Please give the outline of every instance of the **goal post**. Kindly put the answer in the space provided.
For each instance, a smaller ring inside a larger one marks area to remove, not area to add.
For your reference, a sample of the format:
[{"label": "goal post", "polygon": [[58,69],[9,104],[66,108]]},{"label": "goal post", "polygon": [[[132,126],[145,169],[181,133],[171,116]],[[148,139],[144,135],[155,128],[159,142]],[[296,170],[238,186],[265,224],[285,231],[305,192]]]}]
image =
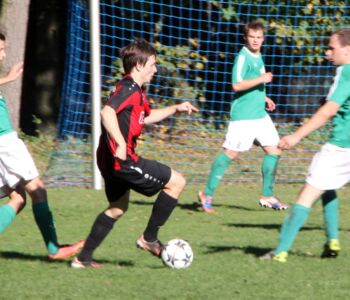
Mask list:
[{"label": "goal post", "polygon": [[102,188],[102,179],[99,171],[97,165],[97,160],[95,154],[98,146],[99,138],[101,131],[100,123],[101,93],[101,76],[100,67],[101,63],[100,54],[101,54],[100,49],[100,11],[99,7],[100,5],[99,0],[90,0],[90,30],[90,34],[91,70],[91,84],[92,118],[92,158],[93,180],[93,187],[98,190]]},{"label": "goal post", "polygon": [[[266,69],[274,74],[273,81],[266,85],[268,96],[276,102],[277,109],[270,114],[281,136],[290,133],[310,118],[325,98],[336,68],[324,58],[330,33],[342,27],[350,27],[350,5],[347,1],[329,0],[325,6],[319,1],[296,0],[288,1],[272,0],[267,4],[257,0],[244,2],[200,0],[196,1],[140,0],[70,0],[68,16],[66,62],[58,125],[58,144],[52,155],[49,168],[44,175],[49,184],[57,186],[66,185],[100,188],[101,183],[95,160],[95,153],[100,127],[99,112],[101,105],[122,75],[123,71],[119,57],[119,49],[130,43],[134,38],[144,38],[157,49],[157,73],[147,88],[150,105],[154,108],[189,101],[200,109],[199,113],[188,116],[178,114],[156,125],[145,127],[145,135],[141,136],[137,150],[139,154],[151,159],[156,159],[183,173],[189,184],[205,185],[213,159],[220,150],[226,132],[230,106],[234,96],[231,86],[231,76],[233,61],[244,43],[243,26],[251,20],[262,20],[266,28],[265,39],[262,51]],[[326,126],[302,141],[296,149],[283,152],[277,172],[277,183],[303,182],[311,157],[328,138],[330,127]],[[255,183],[261,180],[260,164],[263,156],[260,148],[254,146],[251,151],[243,154],[235,164],[231,164],[222,180],[223,184],[242,182]]]}]

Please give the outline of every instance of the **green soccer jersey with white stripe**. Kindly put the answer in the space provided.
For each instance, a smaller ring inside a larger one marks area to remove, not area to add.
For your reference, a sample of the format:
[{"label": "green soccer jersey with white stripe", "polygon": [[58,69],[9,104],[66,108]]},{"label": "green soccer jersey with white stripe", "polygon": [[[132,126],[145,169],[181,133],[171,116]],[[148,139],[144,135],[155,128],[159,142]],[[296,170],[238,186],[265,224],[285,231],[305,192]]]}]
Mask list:
[{"label": "green soccer jersey with white stripe", "polygon": [[[235,98],[231,105],[230,117],[231,121],[244,120],[253,120],[263,118],[267,115],[265,108],[265,101],[266,97],[265,84],[260,84],[248,90],[235,93]],[[265,71],[265,66],[261,54],[254,54],[245,47],[243,47],[240,51],[234,62],[232,73],[232,84],[237,83],[243,80],[253,79],[261,76]]]},{"label": "green soccer jersey with white stripe", "polygon": [[0,94],[0,136],[14,131],[12,127],[9,112],[8,107],[6,102],[3,97],[1,93]]},{"label": "green soccer jersey with white stripe", "polygon": [[334,117],[332,121],[333,125],[329,142],[340,147],[350,148],[350,64],[337,67],[336,76],[334,77],[334,81],[331,87],[327,96],[327,100],[330,101],[335,102],[340,105],[340,107],[337,113]]}]

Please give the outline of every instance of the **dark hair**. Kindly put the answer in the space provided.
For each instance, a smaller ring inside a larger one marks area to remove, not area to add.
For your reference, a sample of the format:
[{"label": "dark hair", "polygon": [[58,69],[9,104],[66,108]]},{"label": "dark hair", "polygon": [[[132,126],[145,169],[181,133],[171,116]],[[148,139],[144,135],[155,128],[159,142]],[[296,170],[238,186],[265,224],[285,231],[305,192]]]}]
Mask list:
[{"label": "dark hair", "polygon": [[0,32],[0,40],[5,41],[6,39],[5,35],[4,34]]},{"label": "dark hair", "polygon": [[350,28],[342,28],[344,29],[340,29],[334,32],[333,35],[337,35],[338,39],[339,42],[342,47],[349,46],[350,46]]},{"label": "dark hair", "polygon": [[144,65],[148,62],[149,57],[157,55],[155,48],[149,44],[146,40],[142,39],[135,39],[134,41],[120,50],[120,56],[122,60],[125,74],[130,73],[134,67],[138,64]]},{"label": "dark hair", "polygon": [[264,32],[265,28],[264,30],[264,24],[262,22],[258,21],[253,21],[245,25],[244,30],[244,35],[246,36],[248,35],[248,31],[250,30],[254,30],[254,31],[258,30],[262,30]]}]

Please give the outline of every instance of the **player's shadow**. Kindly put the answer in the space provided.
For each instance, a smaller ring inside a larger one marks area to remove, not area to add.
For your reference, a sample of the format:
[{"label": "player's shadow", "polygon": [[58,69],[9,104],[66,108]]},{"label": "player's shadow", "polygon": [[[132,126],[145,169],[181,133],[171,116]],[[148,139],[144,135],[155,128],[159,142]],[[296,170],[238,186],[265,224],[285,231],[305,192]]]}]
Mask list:
[{"label": "player's shadow", "polygon": [[[193,211],[199,211],[201,208],[201,206],[199,202],[187,203],[181,203],[181,201],[179,201],[177,205],[177,208],[182,209]],[[145,206],[152,206],[154,203],[154,201],[138,200],[133,200],[129,202],[136,205]]]},{"label": "player's shadow", "polygon": [[[281,228],[281,224],[264,224],[246,223],[228,223],[225,225],[229,227],[242,228],[248,228],[274,230],[278,230]],[[301,228],[301,231],[323,230],[325,229],[319,226],[307,226]]]},{"label": "player's shadow", "polygon": [[[3,251],[1,252],[0,253],[0,260],[1,258],[10,259],[25,260],[32,261],[40,261],[49,263],[54,264],[52,263],[63,264],[70,264],[70,261],[64,260],[54,260],[50,259],[46,256],[36,255],[27,254],[14,251]],[[98,260],[99,263],[106,265],[113,265],[119,267],[133,267],[135,266],[135,262],[130,260]]]},{"label": "player's shadow", "polygon": [[213,254],[226,252],[235,251],[241,251],[247,254],[252,254],[256,256],[262,255],[263,254],[272,249],[270,248],[261,248],[249,246],[248,247],[230,246],[222,246],[216,245],[218,246],[207,246],[207,250],[203,253],[206,254]]},{"label": "player's shadow", "polygon": [[216,207],[224,209],[231,209],[247,211],[258,211],[262,210],[260,208],[254,209],[243,206],[233,205],[225,205],[215,204],[214,207]]},{"label": "player's shadow", "polygon": [[[206,252],[205,250],[204,254],[213,254],[226,252],[235,251],[240,251],[246,254],[251,255],[252,255],[258,258],[260,256],[272,250],[271,248],[266,248],[250,246],[245,247],[231,246],[208,246]],[[295,252],[290,250],[289,254],[298,256],[309,257],[319,258],[319,254],[314,254],[301,252],[299,251]]]},{"label": "player's shadow", "polygon": [[[200,201],[195,201],[191,203],[182,203],[180,199],[177,205],[177,208],[191,211],[196,212],[202,212],[201,205]],[[213,205],[214,210],[215,209],[231,209],[249,211],[257,211],[257,209],[252,209],[247,207],[234,205],[226,205],[217,204]],[[129,202],[136,205],[145,206],[152,206],[154,202],[155,201],[143,200],[133,200]]]}]

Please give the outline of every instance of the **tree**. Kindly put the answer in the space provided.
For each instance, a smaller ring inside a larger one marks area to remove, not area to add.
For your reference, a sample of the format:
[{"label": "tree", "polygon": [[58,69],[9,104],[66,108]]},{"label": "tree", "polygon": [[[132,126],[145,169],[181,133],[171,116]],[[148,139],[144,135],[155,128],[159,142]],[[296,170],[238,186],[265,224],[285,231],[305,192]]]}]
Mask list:
[{"label": "tree", "polygon": [[[2,72],[6,71],[14,64],[20,61],[24,61],[24,55],[27,29],[29,8],[30,0],[4,0],[0,2],[1,8],[0,22],[2,29],[5,33],[7,41],[7,58],[2,67]],[[22,80],[20,79],[2,87],[0,87],[8,103],[13,125],[15,128],[19,128],[19,116],[22,84]]]}]

